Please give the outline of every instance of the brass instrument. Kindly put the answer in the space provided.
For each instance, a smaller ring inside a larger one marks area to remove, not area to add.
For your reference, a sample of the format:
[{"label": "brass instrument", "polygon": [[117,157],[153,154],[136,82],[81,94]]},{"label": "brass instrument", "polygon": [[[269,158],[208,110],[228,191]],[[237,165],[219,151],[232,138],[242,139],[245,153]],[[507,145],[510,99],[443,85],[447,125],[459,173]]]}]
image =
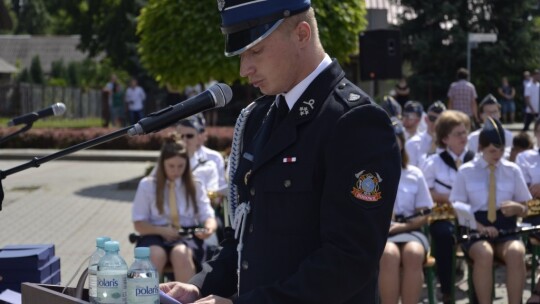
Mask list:
[{"label": "brass instrument", "polygon": [[533,199],[526,202],[526,204],[527,208],[528,208],[526,217],[529,217],[536,216],[540,215],[540,199],[536,198],[538,199]]},{"label": "brass instrument", "polygon": [[451,221],[455,221],[456,217],[453,207],[451,204],[437,204],[431,209],[431,213],[428,217],[428,223],[430,224],[436,221],[446,220]]}]

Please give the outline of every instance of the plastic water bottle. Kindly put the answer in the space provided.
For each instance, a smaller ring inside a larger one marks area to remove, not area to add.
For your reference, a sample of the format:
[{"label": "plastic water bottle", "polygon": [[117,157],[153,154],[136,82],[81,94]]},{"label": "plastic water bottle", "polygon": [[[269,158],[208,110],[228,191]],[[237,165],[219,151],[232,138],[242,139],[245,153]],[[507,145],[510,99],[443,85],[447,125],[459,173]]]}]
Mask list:
[{"label": "plastic water bottle", "polygon": [[135,260],[128,270],[127,277],[127,299],[129,304],[160,304],[159,295],[159,278],[158,273],[149,258],[150,256],[150,248],[146,247],[137,247],[135,250]]},{"label": "plastic water bottle", "polygon": [[123,258],[119,256],[119,243],[115,241],[107,241],[104,246],[106,254],[101,258],[98,264],[97,277],[97,302],[103,304],[126,304],[127,300],[126,297],[127,265]]},{"label": "plastic water bottle", "polygon": [[96,249],[90,258],[88,269],[89,293],[90,303],[98,303],[96,299],[97,295],[97,268],[99,261],[105,254],[104,247],[104,242],[112,240],[108,237],[97,237],[96,240]]}]

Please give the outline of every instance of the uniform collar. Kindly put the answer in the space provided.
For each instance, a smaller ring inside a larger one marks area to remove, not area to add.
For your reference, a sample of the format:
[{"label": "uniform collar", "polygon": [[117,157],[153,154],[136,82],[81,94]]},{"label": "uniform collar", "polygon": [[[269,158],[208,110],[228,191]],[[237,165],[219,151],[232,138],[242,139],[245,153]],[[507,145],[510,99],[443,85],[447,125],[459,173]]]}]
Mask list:
[{"label": "uniform collar", "polygon": [[322,73],[322,71],[326,69],[332,62],[332,61],[327,53],[324,58],[313,72],[310,74],[288,92],[283,94],[288,105],[289,109],[292,109],[297,101],[317,76]]},{"label": "uniform collar", "polygon": [[[487,163],[483,157],[478,157],[478,163],[480,164],[481,168],[488,168],[489,166],[489,164]],[[496,163],[495,166],[496,168],[500,166],[502,159]]]},{"label": "uniform collar", "polygon": [[464,159],[465,155],[467,152],[466,148],[460,155],[457,155],[454,153],[449,149],[447,149],[447,151],[451,156],[454,160],[454,161],[458,159],[459,158],[462,162]]}]

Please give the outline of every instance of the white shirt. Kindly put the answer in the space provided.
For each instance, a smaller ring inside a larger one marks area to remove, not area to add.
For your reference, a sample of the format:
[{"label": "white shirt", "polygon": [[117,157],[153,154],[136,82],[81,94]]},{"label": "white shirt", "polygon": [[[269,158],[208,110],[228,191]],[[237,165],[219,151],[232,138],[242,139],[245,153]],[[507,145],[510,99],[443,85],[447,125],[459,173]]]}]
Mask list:
[{"label": "white shirt", "polygon": [[205,146],[201,146],[196,152],[197,155],[202,158],[214,162],[217,168],[218,174],[218,189],[221,191],[227,189],[227,182],[225,178],[225,164],[224,159],[220,152],[216,151]]},{"label": "white shirt", "polygon": [[219,190],[218,183],[218,172],[217,167],[215,163],[206,158],[202,157],[196,153],[190,158],[190,167],[194,178],[200,181],[207,192],[211,191],[213,192]]},{"label": "white shirt", "polygon": [[416,167],[408,165],[406,169],[402,169],[398,190],[394,207],[394,214],[398,215],[407,216],[413,215],[416,211],[416,209],[423,208],[430,208],[434,205],[428,188],[422,172]]},{"label": "white shirt", "polygon": [[293,108],[295,104],[304,92],[314,79],[326,69],[332,62],[332,61],[327,53],[324,58],[314,71],[305,78],[289,91],[284,94],[285,99],[286,99],[289,110]]},{"label": "white shirt", "polygon": [[[439,153],[436,154],[432,155],[424,162],[424,166],[422,168],[426,182],[429,188],[439,193],[444,194],[449,194],[452,190],[436,182],[437,180],[453,188],[453,183],[458,172],[446,164],[441,157]],[[455,160],[457,160],[458,156],[451,151],[447,150],[451,157]],[[464,157],[466,153],[466,149],[459,157],[463,164],[464,162]]]},{"label": "white shirt", "polygon": [[[460,202],[469,204],[473,213],[479,211],[487,211],[488,207],[489,181],[490,170],[486,161],[480,155],[472,161],[461,166],[456,177],[449,199],[452,203]],[[496,187],[496,205],[498,210],[504,201],[511,200],[517,202],[524,202],[530,200],[531,196],[529,192],[521,171],[517,165],[502,158],[496,165],[495,173]]]},{"label": "white shirt", "polygon": [[[525,91],[525,97],[529,97],[530,101],[532,107],[535,111],[537,113],[539,112],[540,100],[540,83],[536,82],[531,82],[526,86]],[[526,106],[526,113],[531,113],[530,107]]]},{"label": "white shirt", "polygon": [[126,94],[125,99],[127,104],[128,102],[128,107],[130,111],[138,111],[143,109],[144,107],[144,101],[146,98],[146,96],[144,91],[141,87],[137,86],[134,88],[129,86],[126,90]]},{"label": "white shirt", "polygon": [[[421,168],[427,157],[427,154],[431,148],[433,140],[432,136],[427,132],[422,133],[412,136],[407,142],[406,140],[405,149],[409,157],[409,164]],[[436,151],[441,149],[436,149]]]},{"label": "white shirt", "polygon": [[[168,181],[165,186],[164,195],[163,214],[159,214],[156,204],[156,180],[154,176],[146,176],[139,183],[132,207],[132,221],[144,221],[156,226],[166,226],[170,224],[170,215],[168,189]],[[180,179],[175,180],[175,190],[180,224],[184,227],[203,225],[206,220],[215,216],[214,211],[210,205],[210,201],[200,182],[195,182],[196,195],[198,210],[198,214],[195,214],[195,210],[191,207],[191,203],[187,205],[185,188]]]},{"label": "white shirt", "polygon": [[[468,137],[468,150],[470,150],[476,153],[480,152],[479,151],[479,139],[480,133],[482,129],[478,129],[470,133]],[[507,158],[509,155],[509,152],[512,146],[513,136],[513,134],[509,131],[507,129],[503,128],[505,136],[505,147],[509,149],[505,149],[505,157]],[[508,155],[506,155],[507,151]]]},{"label": "white shirt", "polygon": [[522,171],[525,181],[528,185],[539,184],[540,182],[540,154],[538,149],[531,150],[527,150],[519,153],[516,159],[516,163]]}]

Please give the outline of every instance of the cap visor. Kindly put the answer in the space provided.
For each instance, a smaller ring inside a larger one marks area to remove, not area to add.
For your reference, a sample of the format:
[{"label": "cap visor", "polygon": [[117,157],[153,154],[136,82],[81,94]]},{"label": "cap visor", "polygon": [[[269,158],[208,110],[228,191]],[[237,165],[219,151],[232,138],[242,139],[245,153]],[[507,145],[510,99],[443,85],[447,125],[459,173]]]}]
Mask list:
[{"label": "cap visor", "polygon": [[255,45],[271,34],[283,21],[282,19],[272,22],[256,26],[252,28],[234,33],[227,34],[225,40],[225,56],[234,56],[242,53]]}]

